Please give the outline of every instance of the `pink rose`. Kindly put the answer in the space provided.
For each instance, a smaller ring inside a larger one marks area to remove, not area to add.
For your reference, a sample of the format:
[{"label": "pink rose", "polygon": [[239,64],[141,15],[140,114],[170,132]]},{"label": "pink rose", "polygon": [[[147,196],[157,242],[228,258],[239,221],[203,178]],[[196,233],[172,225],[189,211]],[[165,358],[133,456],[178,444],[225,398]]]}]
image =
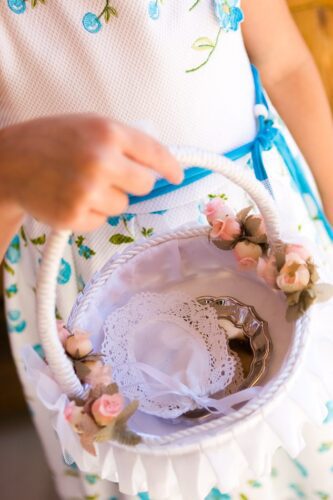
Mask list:
[{"label": "pink rose", "polygon": [[72,401],[65,407],[64,414],[65,418],[67,421],[75,431],[75,432],[80,433],[79,424],[80,426],[82,416],[83,414],[83,408],[81,407],[76,406],[74,401]]},{"label": "pink rose", "polygon": [[306,262],[306,261],[312,257],[312,256],[309,250],[305,247],[301,245],[295,244],[291,244],[287,246],[286,251],[286,255],[291,254],[297,254],[300,258]]},{"label": "pink rose", "polygon": [[262,278],[271,288],[276,288],[276,281],[278,274],[277,266],[275,257],[272,253],[268,258],[264,259],[265,258],[260,258],[258,262],[257,270],[258,276]]},{"label": "pink rose", "polygon": [[220,239],[224,241],[233,241],[237,239],[241,234],[241,225],[236,219],[228,216],[225,220],[215,220],[212,226],[211,237],[214,239]]},{"label": "pink rose", "polygon": [[111,423],[122,411],[124,407],[124,401],[122,395],[118,393],[112,395],[104,394],[93,403],[91,409],[92,414],[97,424],[101,426],[105,426]]},{"label": "pink rose", "polygon": [[75,330],[73,334],[66,339],[65,344],[65,350],[72,358],[76,359],[80,359],[89,354],[93,350],[93,346],[89,338],[89,334],[80,330]]},{"label": "pink rose", "polygon": [[103,365],[102,361],[96,360],[98,361],[89,361],[84,363],[90,370],[89,374],[84,378],[84,381],[93,387],[95,387],[98,385],[103,385],[107,386],[112,383],[111,368],[108,366]]},{"label": "pink rose", "polygon": [[69,330],[66,327],[64,322],[60,320],[57,320],[57,328],[58,334],[60,341],[64,347],[67,338],[70,334]]},{"label": "pink rose", "polygon": [[209,223],[212,224],[216,220],[223,220],[227,217],[234,217],[235,213],[233,209],[229,206],[220,198],[216,197],[210,201],[206,204],[204,212],[206,216]]},{"label": "pink rose", "polygon": [[277,284],[280,289],[286,293],[292,293],[300,291],[306,288],[309,283],[310,279],[310,273],[308,268],[304,260],[296,253],[291,253],[286,255],[286,262],[281,270],[277,279]]},{"label": "pink rose", "polygon": [[257,264],[259,259],[262,255],[262,250],[259,245],[245,240],[237,243],[234,249],[234,253],[241,267],[246,268],[255,268]]},{"label": "pink rose", "polygon": [[256,215],[251,215],[245,219],[245,228],[247,232],[248,235],[255,237],[259,237],[266,234],[266,230],[265,223],[263,217],[260,214]]}]

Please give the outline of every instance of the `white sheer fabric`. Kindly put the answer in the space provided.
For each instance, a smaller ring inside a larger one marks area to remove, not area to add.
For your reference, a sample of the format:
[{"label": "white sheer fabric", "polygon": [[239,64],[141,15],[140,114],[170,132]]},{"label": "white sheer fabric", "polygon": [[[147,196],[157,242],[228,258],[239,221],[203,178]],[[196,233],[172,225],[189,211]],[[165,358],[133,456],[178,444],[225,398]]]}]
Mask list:
[{"label": "white sheer fabric", "polygon": [[200,406],[200,399],[227,388],[234,379],[236,368],[236,359],[229,350],[226,331],[219,326],[216,311],[210,306],[203,306],[190,296],[179,291],[167,294],[157,294],[147,293],[137,294],[124,306],[115,310],[107,319],[104,326],[105,337],[102,348],[106,363],[111,365],[114,380],[127,398],[140,401],[140,410],[163,418],[174,418]]}]

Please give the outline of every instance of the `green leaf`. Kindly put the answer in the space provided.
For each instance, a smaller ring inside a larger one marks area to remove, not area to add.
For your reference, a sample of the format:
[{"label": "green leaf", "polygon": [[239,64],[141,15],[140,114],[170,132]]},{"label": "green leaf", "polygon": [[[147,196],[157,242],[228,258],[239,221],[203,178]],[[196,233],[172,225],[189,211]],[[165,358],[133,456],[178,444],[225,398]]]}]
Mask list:
[{"label": "green leaf", "polygon": [[226,201],[228,200],[228,196],[224,193],[220,194],[209,194],[208,197],[209,199],[213,199],[220,198],[225,201]]},{"label": "green leaf", "polygon": [[298,320],[304,313],[301,309],[301,308],[300,304],[296,304],[298,305],[289,306],[286,313],[286,318],[288,322],[293,322]]},{"label": "green leaf", "polygon": [[105,390],[105,394],[107,394],[111,396],[115,394],[119,393],[119,388],[117,384],[116,383],[112,383],[107,386]]},{"label": "green leaf", "polygon": [[132,401],[127,405],[117,418],[117,423],[120,424],[125,424],[133,415],[137,410],[139,406],[139,405],[138,401]]},{"label": "green leaf", "polygon": [[200,51],[211,50],[215,47],[215,43],[210,39],[207,37],[201,37],[197,39],[196,39],[192,45],[192,48],[195,50]]},{"label": "green leaf", "polygon": [[118,442],[125,445],[134,446],[138,444],[142,441],[141,437],[128,429],[125,425],[116,423],[115,427],[114,428],[113,439]]},{"label": "green leaf", "polygon": [[147,238],[152,236],[152,235],[154,231],[154,229],[152,228],[147,228],[143,227],[141,231],[142,235]]},{"label": "green leaf", "polygon": [[63,320],[63,319],[58,309],[57,308],[56,306],[55,315],[56,319],[59,320]]},{"label": "green leaf", "polygon": [[76,374],[81,382],[85,381],[86,378],[89,374],[91,370],[90,369],[85,363],[79,360],[74,360],[74,367]]},{"label": "green leaf", "polygon": [[76,245],[80,248],[82,245],[85,239],[86,238],[82,236],[78,236],[76,240],[75,241]]},{"label": "green leaf", "polygon": [[278,271],[280,272],[282,268],[285,264],[286,258],[286,249],[287,245],[281,241],[279,241],[275,247],[274,251],[274,255],[276,260],[276,266]]},{"label": "green leaf", "polygon": [[104,442],[109,441],[113,439],[114,430],[115,426],[115,421],[110,424],[102,428],[96,435],[94,439],[95,442]]},{"label": "green leaf", "polygon": [[15,275],[15,272],[13,268],[8,264],[6,260],[5,259],[3,263],[4,267],[4,270],[12,275]]},{"label": "green leaf", "polygon": [[192,10],[199,4],[200,0],[196,0],[189,9],[190,12]]},{"label": "green leaf", "polygon": [[28,243],[24,228],[22,227],[24,226],[21,226],[20,231],[20,235],[24,242],[24,243],[26,247]]},{"label": "green leaf", "polygon": [[298,304],[300,300],[301,295],[301,291],[297,291],[299,292],[289,293],[291,294],[286,294],[287,298],[287,302],[289,306],[294,306]]},{"label": "green leaf", "polygon": [[46,236],[44,233],[43,235],[36,238],[31,239],[30,241],[35,245],[44,245],[46,241]]},{"label": "green leaf", "polygon": [[134,242],[134,240],[132,237],[121,234],[117,233],[119,234],[114,234],[114,235],[110,237],[109,242],[116,245],[127,244]]},{"label": "green leaf", "polygon": [[214,245],[218,248],[222,250],[227,251],[231,250],[235,245],[235,242],[231,241],[225,241],[217,239],[215,240],[211,240]]},{"label": "green leaf", "polygon": [[309,273],[310,271],[311,280],[312,285],[318,281],[320,277],[318,271],[317,272],[317,267],[314,263],[310,257],[307,262]]},{"label": "green leaf", "polygon": [[110,12],[113,17],[118,17],[118,13],[115,7],[110,6],[109,8]]},{"label": "green leaf", "polygon": [[267,244],[267,235],[263,234],[264,235],[256,236],[247,236],[244,238],[250,242],[261,245],[266,244]]},{"label": "green leaf", "polygon": [[242,223],[244,223],[250,212],[251,212],[252,208],[251,206],[250,206],[243,209],[239,212],[237,214],[237,219]]},{"label": "green leaf", "polygon": [[106,23],[108,23],[111,17],[110,9],[107,7],[106,9],[105,7],[104,14],[104,19]]}]

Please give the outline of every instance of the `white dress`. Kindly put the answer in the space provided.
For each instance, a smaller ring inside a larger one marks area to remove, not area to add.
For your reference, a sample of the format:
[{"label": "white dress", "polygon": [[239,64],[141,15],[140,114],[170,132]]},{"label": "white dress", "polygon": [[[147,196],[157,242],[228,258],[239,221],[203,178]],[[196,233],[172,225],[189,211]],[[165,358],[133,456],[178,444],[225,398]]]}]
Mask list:
[{"label": "white dress", "polygon": [[[253,141],[257,133],[257,123],[254,111],[256,99],[253,76],[239,27],[240,13],[238,2],[223,0],[215,4],[212,0],[191,1],[131,0],[77,0],[40,3],[33,8],[31,1],[9,0],[0,4],[0,127],[42,116],[76,112],[95,112],[143,129],[154,135],[163,143],[193,146],[224,153]],[[111,255],[135,241],[187,223],[203,221],[199,206],[209,193],[224,193],[234,207],[241,208],[248,204],[247,197],[237,188],[213,174],[171,193],[130,205],[129,213],[110,218],[100,230],[87,234],[74,234],[64,254],[58,280],[57,315],[66,320],[78,292]],[[23,346],[31,344],[41,354],[35,318],[35,297],[36,275],[49,229],[28,216],[20,233],[13,240],[5,258],[5,286],[7,317],[13,353],[30,407],[61,497],[112,500],[129,497],[118,492],[117,486],[101,480],[94,474],[82,474],[74,467],[66,466],[48,418],[25,377],[20,353]],[[298,498],[329,498],[333,491],[333,433],[328,424],[315,435],[308,433],[308,447],[298,461],[293,461],[284,453],[278,454],[271,478],[248,478],[239,491],[224,493],[214,490],[207,496],[209,500],[234,498],[291,500]],[[330,251],[331,243],[313,203],[305,203],[301,192],[296,189],[284,160],[275,148],[268,148],[264,155],[266,170],[286,229],[300,232]],[[277,118],[278,125],[298,160],[302,174],[312,183],[308,170],[288,133]],[[251,168],[251,156],[247,154],[237,161],[245,168]],[[137,498],[149,498],[148,492],[138,492]]]}]

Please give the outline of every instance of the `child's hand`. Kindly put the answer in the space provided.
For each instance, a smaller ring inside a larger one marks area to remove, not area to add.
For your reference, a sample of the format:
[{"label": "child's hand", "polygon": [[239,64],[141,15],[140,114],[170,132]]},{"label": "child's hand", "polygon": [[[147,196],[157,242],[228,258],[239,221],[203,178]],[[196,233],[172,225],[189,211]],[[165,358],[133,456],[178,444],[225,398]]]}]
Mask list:
[{"label": "child's hand", "polygon": [[150,192],[156,179],[153,171],[157,172],[174,184],[182,181],[183,176],[180,166],[165,148],[148,136],[138,131],[107,119],[93,115],[84,114],[45,118],[19,124],[0,131],[0,205],[30,214],[42,222],[56,228],[68,228],[74,230],[87,231],[102,225],[108,215],[115,215],[124,212],[128,205],[128,194],[144,195]]}]

